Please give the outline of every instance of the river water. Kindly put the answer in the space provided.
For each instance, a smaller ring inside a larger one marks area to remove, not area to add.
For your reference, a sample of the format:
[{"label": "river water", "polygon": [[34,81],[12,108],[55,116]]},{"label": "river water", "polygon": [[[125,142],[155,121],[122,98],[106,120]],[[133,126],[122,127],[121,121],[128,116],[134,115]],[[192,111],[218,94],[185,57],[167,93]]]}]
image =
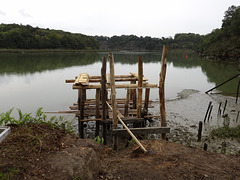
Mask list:
[{"label": "river water", "polygon": [[[100,53],[38,53],[32,54],[28,53],[14,54],[0,54],[0,113],[8,111],[12,107],[21,109],[23,112],[34,113],[39,107],[43,107],[43,111],[50,111],[69,110],[69,106],[73,103],[77,101],[77,91],[72,89],[72,84],[66,84],[65,79],[72,79],[77,75],[81,73],[89,73],[89,75],[100,75],[101,69],[101,60],[102,56],[107,56],[107,53]],[[167,100],[176,98],[177,94],[184,89],[192,89],[204,92],[226,80],[238,73],[238,65],[235,63],[228,63],[209,61],[205,60],[192,51],[186,50],[170,50],[168,54],[167,61],[166,87],[165,91]],[[129,74],[131,72],[137,72],[137,62],[138,56],[142,56],[144,62],[143,67],[144,75],[148,80],[149,83],[159,83],[159,75],[161,67],[160,63],[161,57],[161,52],[119,52],[114,53],[115,65],[115,75]],[[238,80],[236,79],[217,89],[227,94],[232,95],[236,93]],[[152,89],[150,97],[153,101],[158,101],[158,89]],[[117,93],[117,97],[125,97],[127,91],[121,90]],[[94,97],[96,91],[88,90],[87,97]],[[186,54],[189,57],[186,59]],[[107,70],[109,73],[109,66]]]}]

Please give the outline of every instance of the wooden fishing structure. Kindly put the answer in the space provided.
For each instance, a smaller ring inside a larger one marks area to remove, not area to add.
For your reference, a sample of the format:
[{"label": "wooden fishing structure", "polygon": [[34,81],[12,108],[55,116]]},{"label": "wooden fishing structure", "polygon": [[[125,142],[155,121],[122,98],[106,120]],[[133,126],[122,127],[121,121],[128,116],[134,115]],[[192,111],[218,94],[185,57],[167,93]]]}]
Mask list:
[{"label": "wooden fishing structure", "polygon": [[[165,57],[165,63],[162,63],[162,69],[165,65],[165,72],[161,72],[160,77],[160,81],[161,85],[159,93],[161,93],[161,105],[160,109],[161,113],[162,127],[146,127],[146,118],[152,117],[148,110],[148,109],[153,107],[149,98],[151,88],[158,88],[158,84],[149,84],[148,79],[143,76],[143,60],[141,56],[138,57],[138,73],[131,72],[129,75],[115,75],[114,68],[114,58],[112,53],[108,53],[108,57],[110,66],[110,74],[106,73],[107,57],[102,57],[102,61],[101,76],[92,76],[87,73],[82,73],[75,77],[74,79],[66,80],[66,83],[73,83],[72,88],[78,91],[78,101],[71,106],[70,107],[71,113],[75,113],[78,118],[79,137],[84,138],[84,133],[83,129],[84,122],[92,121],[96,121],[96,127],[95,136],[98,136],[101,128],[104,144],[107,144],[107,130],[113,137],[113,143],[114,149],[117,149],[118,137],[127,133],[131,135],[135,142],[139,143],[133,134],[142,134],[159,133],[163,134],[163,139],[165,139],[165,134],[170,132],[170,128],[166,127],[165,103],[164,102],[164,84],[166,69],[166,56],[167,50],[164,49],[165,55],[161,56],[163,60]],[[116,89],[126,89],[126,98],[116,98]],[[94,99],[87,99],[87,90],[95,90],[96,94]],[[111,89],[111,95],[108,99],[108,89]],[[118,123],[123,125],[124,129],[119,129]],[[142,147],[143,151],[146,152],[146,148]],[[145,91],[145,95],[143,100],[143,91]],[[128,128],[131,123],[133,128]],[[141,144],[139,144],[140,148]]]}]

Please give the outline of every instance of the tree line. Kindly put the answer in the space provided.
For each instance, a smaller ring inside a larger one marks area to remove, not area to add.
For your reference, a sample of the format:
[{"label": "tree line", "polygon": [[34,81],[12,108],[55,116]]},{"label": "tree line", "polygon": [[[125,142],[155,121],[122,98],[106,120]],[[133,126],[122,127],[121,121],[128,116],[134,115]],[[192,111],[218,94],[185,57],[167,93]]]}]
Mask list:
[{"label": "tree line", "polygon": [[0,24],[0,48],[17,49],[84,49],[82,50],[89,49],[99,49],[99,43],[94,37],[85,35],[78,33],[76,34],[59,30],[55,30],[45,29],[37,27],[36,28],[29,25],[7,24]]},{"label": "tree line", "polygon": [[170,46],[174,49],[179,48],[186,48],[196,50],[198,49],[198,46],[203,37],[202,35],[191,33],[177,33],[179,34],[175,34],[174,39],[172,37],[164,38],[165,37],[159,38],[152,38],[148,36],[144,37],[140,36],[141,37],[138,37],[134,35],[130,35],[114,36],[110,37],[102,36],[95,36],[95,38],[99,41],[100,45],[100,49],[104,49],[123,50],[144,51],[151,51],[162,50],[163,45],[167,45],[166,44]]}]

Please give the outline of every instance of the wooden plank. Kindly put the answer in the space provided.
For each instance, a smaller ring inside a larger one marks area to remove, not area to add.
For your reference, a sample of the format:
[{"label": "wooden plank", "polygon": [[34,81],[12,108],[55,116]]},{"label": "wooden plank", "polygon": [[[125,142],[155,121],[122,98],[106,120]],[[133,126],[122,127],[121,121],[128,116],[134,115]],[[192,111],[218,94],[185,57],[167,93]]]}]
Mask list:
[{"label": "wooden plank", "polygon": [[[109,56],[110,70],[110,76],[111,84],[110,82],[111,88],[111,95],[113,114],[113,129],[117,129],[118,127],[117,109],[116,96],[115,78],[114,65],[114,58],[112,53],[109,53],[108,58]],[[118,137],[116,136],[114,136],[113,139],[113,149],[116,150],[117,150],[118,141]]]},{"label": "wooden plank", "polygon": [[[96,106],[95,107],[96,113],[95,117],[98,118],[102,117],[100,115],[100,89],[96,89]],[[96,138],[99,134],[100,126],[99,122],[96,122],[96,125],[95,136]]]},{"label": "wooden plank", "polygon": [[83,85],[88,85],[89,83],[89,77],[88,73],[84,73],[80,74],[80,77],[78,83],[82,84]]},{"label": "wooden plank", "polygon": [[143,85],[143,63],[142,56],[139,56],[138,59],[138,87],[137,102],[137,117],[140,118],[141,118],[141,114],[142,102],[142,89],[141,89]]},{"label": "wooden plank", "polygon": [[[168,46],[164,46],[163,49],[162,57],[161,62],[161,70],[160,74],[159,89],[159,95],[160,107],[161,123],[161,127],[166,127],[166,119],[165,102],[165,81],[167,61]],[[162,139],[166,140],[166,135],[164,132],[162,135]]]},{"label": "wooden plank", "polygon": [[[170,128],[168,127],[149,127],[145,128],[129,128],[130,131],[135,134],[139,135],[142,134],[140,135],[149,134],[166,133],[170,133]],[[126,129],[113,129],[112,134],[115,135],[115,134],[118,135],[127,135],[128,131],[127,133]]]},{"label": "wooden plank", "polygon": [[[88,84],[90,85],[81,86],[77,85],[73,85],[72,88],[75,89],[82,89],[80,88],[87,89],[95,89],[99,88],[99,89],[101,88],[101,84]],[[117,84],[116,83],[115,88],[120,88],[135,89],[139,89],[137,84]],[[158,88],[158,85],[156,84],[143,84],[143,87],[142,85],[141,89],[144,88]],[[110,85],[106,85],[106,88],[109,89],[112,87]]]},{"label": "wooden plank", "polygon": [[107,80],[107,81],[108,86],[111,82],[110,78],[110,74],[108,72],[106,76]]}]

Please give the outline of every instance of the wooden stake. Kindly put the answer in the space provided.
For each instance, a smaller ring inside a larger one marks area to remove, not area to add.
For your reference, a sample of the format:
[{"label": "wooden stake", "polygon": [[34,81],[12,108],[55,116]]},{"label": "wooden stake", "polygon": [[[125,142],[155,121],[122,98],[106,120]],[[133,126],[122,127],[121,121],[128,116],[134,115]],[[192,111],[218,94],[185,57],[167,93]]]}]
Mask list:
[{"label": "wooden stake", "polygon": [[[113,129],[117,129],[118,127],[118,123],[117,112],[118,108],[117,110],[116,95],[115,80],[114,63],[114,58],[112,53],[109,53],[108,58],[109,56],[110,69],[110,73],[111,89],[111,97],[113,109]],[[119,137],[115,136],[113,138],[113,146],[114,150],[117,150],[118,138]]]},{"label": "wooden stake", "polygon": [[199,125],[198,134],[198,142],[202,141],[201,140],[202,134],[202,123],[203,125],[202,121],[199,121]]},{"label": "wooden stake", "polygon": [[[161,62],[161,70],[160,74],[159,89],[159,93],[160,107],[161,121],[161,125],[162,127],[166,127],[166,120],[165,103],[165,80],[167,64],[166,63],[167,61],[168,47],[167,45],[164,45],[163,50]],[[162,139],[166,140],[166,134],[162,134]]]},{"label": "wooden stake", "polygon": [[[106,81],[106,62],[107,60],[105,56],[103,57],[102,58],[101,78],[101,89],[102,111],[102,119],[104,122],[107,118],[107,108],[106,104],[107,98]],[[105,124],[103,124],[103,128],[102,132],[103,130],[104,145],[108,144],[107,143],[107,125]]]},{"label": "wooden stake", "polygon": [[142,114],[141,116],[142,102],[142,94],[143,78],[143,63],[142,56],[139,56],[138,59],[138,89],[137,104],[137,117],[140,118],[141,118]]}]

